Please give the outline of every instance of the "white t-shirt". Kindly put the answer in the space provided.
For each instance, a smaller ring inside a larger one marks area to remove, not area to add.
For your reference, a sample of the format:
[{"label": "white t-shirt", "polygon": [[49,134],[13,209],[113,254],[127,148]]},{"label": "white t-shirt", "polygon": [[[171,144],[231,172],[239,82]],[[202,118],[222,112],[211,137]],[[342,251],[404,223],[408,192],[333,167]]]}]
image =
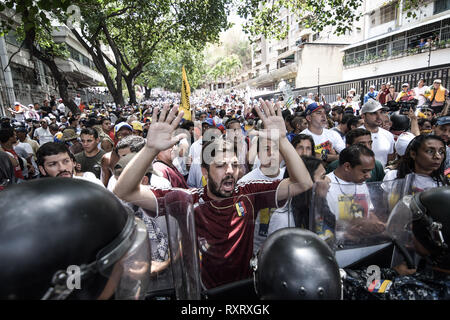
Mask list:
[{"label": "white t-shirt", "polygon": [[425,97],[420,95],[420,94],[424,94],[426,90],[429,90],[429,88],[428,86],[424,86],[421,88],[417,87],[413,89],[414,92],[416,97],[414,98],[418,99],[418,105],[416,106],[422,106],[427,100]]},{"label": "white t-shirt", "polygon": [[[254,236],[253,253],[256,254],[260,247],[264,242],[269,234],[269,229],[275,214],[276,208],[266,208],[261,210],[257,214],[257,218],[255,221]],[[238,181],[238,183],[251,181],[258,180],[267,180],[272,181],[284,179],[283,178],[286,168],[282,167],[277,177],[272,178],[268,177],[263,174],[260,168],[256,168],[245,175]],[[274,218],[279,220],[279,217]]]},{"label": "white t-shirt", "polygon": [[332,172],[326,175],[332,180],[326,198],[331,212],[336,216],[336,220],[343,220],[361,217],[367,217],[370,211],[374,209],[370,199],[368,187],[365,182],[361,184],[357,184],[345,181],[339,178]]},{"label": "white t-shirt", "polygon": [[189,172],[189,175],[187,181],[188,186],[194,188],[198,188],[202,187],[202,179],[201,164],[202,142],[202,138],[200,138],[192,144],[189,150],[189,156],[191,157],[192,161]]},{"label": "white t-shirt", "polygon": [[34,131],[34,137],[37,137],[39,141],[40,146],[48,142],[52,142],[54,141],[53,136],[50,132],[48,126],[47,129],[43,129],[41,126]]},{"label": "white t-shirt", "polygon": [[326,152],[330,152],[331,148],[335,149],[339,153],[346,147],[343,140],[339,134],[336,131],[327,129],[324,128],[321,135],[317,135],[313,133],[308,129],[304,130],[300,133],[305,134],[312,136],[315,144],[315,152],[321,154],[325,151]]},{"label": "white t-shirt", "polygon": [[[388,155],[394,153],[394,148],[395,142],[393,134],[388,131],[384,129],[379,127],[377,133],[371,133],[372,141],[372,150],[375,155],[375,159],[381,162],[383,166],[386,166],[388,159]],[[363,125],[360,128],[366,129]]]},{"label": "white t-shirt", "polygon": [[60,103],[57,107],[57,108],[59,111],[61,115],[65,115],[66,108],[64,104],[62,103]]},{"label": "white t-shirt", "polygon": [[[166,179],[157,175],[158,174],[152,174],[150,182],[150,185],[154,187],[161,188],[170,188],[172,187],[170,182]],[[108,182],[107,189],[113,192],[113,190],[117,181],[114,175],[112,175]]]},{"label": "white t-shirt", "polygon": [[[412,174],[412,178],[410,187],[411,192],[414,193],[421,192],[428,189],[437,187],[441,186],[431,177],[427,175],[416,174]],[[397,176],[398,170],[391,170],[385,174],[383,181],[391,181],[397,179]]]},{"label": "white t-shirt", "polygon": [[90,172],[85,172],[84,171],[83,176],[79,176],[73,175],[73,178],[78,179],[89,181],[96,184],[100,185],[103,187],[104,187],[103,183],[98,179],[96,177],[94,173]]}]

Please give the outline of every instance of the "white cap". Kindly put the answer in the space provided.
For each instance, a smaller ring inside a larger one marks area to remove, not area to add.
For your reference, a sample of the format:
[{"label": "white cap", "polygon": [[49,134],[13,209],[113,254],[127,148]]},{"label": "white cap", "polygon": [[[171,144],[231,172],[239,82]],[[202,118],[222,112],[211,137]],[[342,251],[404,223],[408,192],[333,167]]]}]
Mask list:
[{"label": "white cap", "polygon": [[402,134],[398,136],[397,140],[395,143],[395,149],[398,155],[400,156],[404,156],[408,145],[409,145],[410,141],[414,139],[415,138],[414,134],[413,134],[409,132],[403,132]]}]

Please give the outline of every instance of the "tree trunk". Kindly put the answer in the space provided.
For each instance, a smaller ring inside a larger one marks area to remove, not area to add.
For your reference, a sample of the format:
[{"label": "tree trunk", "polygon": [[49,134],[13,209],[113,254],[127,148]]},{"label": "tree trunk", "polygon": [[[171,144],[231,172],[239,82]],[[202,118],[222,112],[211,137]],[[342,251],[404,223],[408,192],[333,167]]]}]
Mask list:
[{"label": "tree trunk", "polygon": [[35,28],[30,28],[25,34],[25,38],[24,40],[26,48],[27,48],[32,56],[38,59],[48,66],[51,72],[57,83],[60,96],[63,100],[65,106],[69,108],[73,114],[81,113],[79,109],[73,100],[69,97],[68,88],[69,83],[64,73],[59,70],[53,56],[50,56],[40,50],[35,44],[35,40],[36,32]]},{"label": "tree trunk", "polygon": [[129,94],[129,102],[127,102],[131,105],[132,104],[137,104],[136,94],[133,81],[133,78],[128,76],[123,75]]},{"label": "tree trunk", "polygon": [[[95,65],[97,69],[103,76],[108,89],[112,96],[116,105],[124,106],[124,100],[122,92],[122,76],[115,78],[117,86],[115,85],[113,80],[110,75],[105,63],[100,44],[97,39],[94,45],[89,45],[79,33],[75,29],[71,29],[72,33],[74,34],[77,39],[89,53],[92,58]],[[116,60],[119,65],[121,65],[120,60],[118,61]],[[115,56],[117,60],[117,56],[115,55]]]}]

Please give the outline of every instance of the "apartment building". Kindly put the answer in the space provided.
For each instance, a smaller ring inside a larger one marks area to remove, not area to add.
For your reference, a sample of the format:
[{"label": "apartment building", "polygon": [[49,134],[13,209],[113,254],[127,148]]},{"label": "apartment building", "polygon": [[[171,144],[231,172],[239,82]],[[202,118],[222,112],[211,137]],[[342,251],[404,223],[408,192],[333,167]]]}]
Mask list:
[{"label": "apartment building", "polygon": [[437,66],[450,63],[450,0],[442,0],[428,1],[419,9],[414,11],[416,18],[408,18],[408,12],[404,10],[403,1],[392,1],[386,4],[385,0],[366,1],[363,24],[364,37],[361,41],[355,42],[343,49],[344,56],[343,65],[343,80],[349,80],[398,72],[413,69]]},{"label": "apartment building", "polygon": [[233,88],[242,89],[248,87],[269,91],[277,91],[279,83],[283,80],[293,88],[309,86],[326,83],[341,81],[343,66],[342,62],[344,54],[342,49],[352,43],[363,39],[363,33],[356,28],[362,23],[356,23],[351,33],[339,37],[335,35],[331,26],[319,33],[302,27],[302,23],[297,19],[296,15],[285,8],[281,13],[280,19],[284,20],[291,28],[285,40],[277,40],[267,39],[263,36],[259,36],[253,41],[252,52],[253,61],[251,70],[247,70],[236,77],[222,83],[218,88]]},{"label": "apartment building", "polygon": [[[36,102],[40,102],[52,95],[59,96],[56,82],[47,66],[37,59],[31,56],[27,49],[21,48],[21,43],[18,39],[14,30],[0,38],[0,107],[0,114],[5,115],[5,109],[13,105],[14,101],[18,101],[24,105]],[[86,101],[91,99],[105,97],[101,94],[94,94],[87,92],[87,88],[99,86],[104,80],[103,76],[95,70],[94,64],[88,53],[77,40],[68,28],[64,26],[55,27],[52,34],[56,43],[65,43],[70,55],[67,59],[57,59],[56,61],[60,70],[64,72],[69,82],[69,94],[73,96],[80,93],[81,99]]]}]

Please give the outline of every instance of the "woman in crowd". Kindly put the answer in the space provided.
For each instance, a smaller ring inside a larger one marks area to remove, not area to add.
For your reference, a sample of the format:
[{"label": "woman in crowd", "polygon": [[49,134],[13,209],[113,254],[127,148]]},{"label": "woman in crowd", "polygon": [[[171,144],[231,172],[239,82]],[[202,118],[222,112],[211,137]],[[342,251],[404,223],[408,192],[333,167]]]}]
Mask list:
[{"label": "woman in crowd", "polygon": [[413,192],[420,192],[430,188],[443,186],[449,184],[448,178],[444,174],[446,155],[446,147],[444,141],[439,136],[433,135],[420,135],[411,140],[402,159],[398,165],[398,169],[387,172],[383,181],[388,181],[396,179],[401,179],[412,173],[414,174],[411,187]]},{"label": "woman in crowd", "polygon": [[395,92],[395,87],[394,85],[390,85],[389,88],[389,92],[386,96],[386,104],[391,101],[396,101],[398,94],[399,93]]}]

